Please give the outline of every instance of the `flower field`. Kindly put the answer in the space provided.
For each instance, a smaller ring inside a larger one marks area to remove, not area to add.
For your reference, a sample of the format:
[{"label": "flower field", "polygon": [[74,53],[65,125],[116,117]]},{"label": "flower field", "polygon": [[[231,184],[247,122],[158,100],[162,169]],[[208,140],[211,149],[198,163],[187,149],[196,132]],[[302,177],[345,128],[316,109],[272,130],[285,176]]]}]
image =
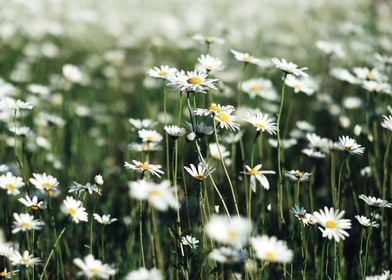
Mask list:
[{"label": "flower field", "polygon": [[107,1],[45,0],[0,0],[0,279],[123,279],[127,280],[200,279],[368,279],[392,279],[392,83],[392,2],[380,0],[250,1],[126,0]]}]

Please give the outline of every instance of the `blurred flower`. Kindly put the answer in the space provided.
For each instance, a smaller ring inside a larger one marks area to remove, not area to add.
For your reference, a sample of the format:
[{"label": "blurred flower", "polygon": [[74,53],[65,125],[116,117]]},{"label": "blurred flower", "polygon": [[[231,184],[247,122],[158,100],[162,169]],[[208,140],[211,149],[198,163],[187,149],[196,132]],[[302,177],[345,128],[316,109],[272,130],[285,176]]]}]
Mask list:
[{"label": "blurred flower", "polygon": [[262,164],[259,164],[252,168],[246,164],[245,167],[248,170],[245,172],[241,172],[243,173],[250,176],[250,185],[253,192],[256,192],[256,180],[259,182],[264,189],[269,190],[270,186],[268,179],[263,175],[265,174],[275,174],[275,171],[269,170],[261,170],[262,168]]},{"label": "blurred flower", "polygon": [[247,255],[244,251],[239,248],[227,247],[221,247],[219,248],[213,249],[210,253],[208,257],[220,263],[229,263],[229,264],[243,261],[247,256]]},{"label": "blurred flower", "polygon": [[26,213],[27,214],[21,213],[22,214],[14,213],[13,214],[14,219],[12,233],[14,234],[20,232],[18,231],[22,231],[24,232],[30,230],[39,230],[44,226],[44,222],[41,221],[33,218],[35,217],[31,215]]},{"label": "blurred flower", "polygon": [[333,238],[337,243],[341,239],[343,240],[350,235],[345,230],[351,228],[351,221],[348,219],[342,219],[343,215],[344,215],[345,211],[335,210],[332,206],[329,210],[326,206],[323,211],[321,208],[318,212],[314,212],[313,215],[318,224],[323,227],[319,227],[323,237],[327,237],[329,239]]},{"label": "blurred flower", "polygon": [[95,213],[94,212],[93,216],[95,220],[99,223],[103,225],[108,225],[112,223],[117,221],[119,219],[115,218],[111,218],[111,214],[105,215],[100,216],[99,214]]},{"label": "blurred flower", "polygon": [[257,258],[263,261],[269,262],[288,263],[292,261],[293,257],[293,251],[288,248],[285,242],[279,240],[274,236],[270,237],[266,235],[261,235],[263,236],[259,236],[251,238],[251,244],[254,250]]},{"label": "blurred flower", "polygon": [[160,211],[167,211],[169,207],[177,210],[180,206],[175,194],[175,189],[170,187],[170,181],[164,181],[158,184],[150,182],[143,180],[138,181],[130,182],[129,184],[131,197],[140,200],[146,200],[155,208]]},{"label": "blurred flower", "polygon": [[362,86],[364,89],[370,92],[379,93],[392,94],[392,90],[390,85],[388,83],[376,81],[363,81]]},{"label": "blurred flower", "polygon": [[375,207],[384,208],[384,207],[388,208],[392,208],[392,203],[388,202],[387,200],[383,200],[383,199],[370,196],[367,196],[363,194],[359,195],[359,198],[363,200],[367,205]]},{"label": "blurred flower", "polygon": [[34,173],[32,174],[34,178],[30,178],[30,183],[32,183],[36,188],[42,192],[50,193],[51,192],[56,190],[59,183],[56,178],[52,176],[45,173],[42,174]]},{"label": "blurred flower", "polygon": [[176,68],[173,68],[167,65],[162,65],[159,67],[155,67],[148,70],[147,74],[152,77],[154,78],[158,78],[167,80],[178,71]]},{"label": "blurred flower", "polygon": [[158,269],[154,268],[148,270],[144,267],[142,267],[137,270],[130,272],[126,275],[125,280],[163,280],[162,274],[161,273]]},{"label": "blurred flower", "polygon": [[129,118],[128,120],[129,122],[134,128],[139,129],[152,129],[157,123],[154,121],[150,119],[137,119]]},{"label": "blurred flower", "polygon": [[32,110],[33,106],[31,103],[22,101],[23,100],[16,100],[12,98],[7,97],[0,100],[0,110],[10,110],[14,111],[25,110]]},{"label": "blurred flower", "polygon": [[392,275],[389,270],[384,271],[381,275],[370,276],[366,276],[365,280],[390,280],[392,279]]},{"label": "blurred flower", "polygon": [[306,77],[309,75],[305,73],[306,72],[303,71],[308,69],[306,67],[302,68],[297,68],[299,67],[295,64],[291,62],[288,62],[284,59],[279,59],[275,57],[273,58],[271,58],[271,63],[278,69],[282,70],[286,75],[288,74],[292,74],[299,77]]},{"label": "blurred flower", "polygon": [[160,178],[160,174],[164,174],[165,173],[161,170],[162,166],[161,165],[151,164],[147,161],[145,162],[141,162],[136,160],[132,160],[133,164],[127,163],[126,161],[124,165],[126,169],[137,171],[140,173],[148,172]]},{"label": "blurred flower", "polygon": [[142,129],[138,131],[138,135],[140,139],[141,138],[143,142],[148,143],[156,143],[161,142],[163,138],[161,134],[154,130],[152,130]]},{"label": "blurred flower", "polygon": [[192,249],[196,249],[198,246],[199,240],[198,240],[195,238],[189,235],[188,235],[181,237],[181,243],[186,246],[188,246]]},{"label": "blurred flower", "polygon": [[292,170],[290,171],[286,171],[285,174],[287,177],[293,181],[297,181],[301,182],[308,181],[310,176],[311,176],[311,173],[301,171],[297,170]]},{"label": "blurred flower", "polygon": [[357,78],[353,75],[346,69],[340,68],[332,68],[330,71],[330,75],[334,77],[339,80],[347,82],[351,84],[359,84],[360,82],[358,78]]},{"label": "blurred flower", "polygon": [[212,157],[219,160],[221,159],[221,157],[224,159],[230,156],[230,152],[227,150],[225,146],[219,144],[219,145],[215,143],[210,143],[209,146],[209,150],[211,157]]},{"label": "blurred flower", "polygon": [[231,52],[234,56],[236,60],[241,62],[254,64],[257,65],[264,67],[269,64],[267,62],[253,56],[248,53],[244,53],[233,50],[231,50]]},{"label": "blurred flower", "polygon": [[215,58],[207,54],[208,55],[201,55],[198,59],[199,65],[196,67],[199,68],[203,71],[208,73],[211,72],[220,71],[224,68],[221,60],[217,58]]},{"label": "blurred flower", "polygon": [[19,194],[20,192],[19,188],[20,189],[25,185],[23,181],[23,178],[16,176],[12,175],[12,173],[11,172],[7,172],[5,175],[1,175],[0,178],[0,188],[6,190],[8,195],[13,195],[15,196]]},{"label": "blurred flower", "polygon": [[83,260],[79,258],[74,259],[73,261],[76,266],[80,269],[81,269],[80,275],[83,275],[89,279],[94,278],[104,279],[108,279],[112,276],[116,274],[116,270],[107,264],[103,264],[100,260],[94,258],[94,256],[90,254],[90,255],[85,256]]},{"label": "blurred flower", "polygon": [[254,99],[256,96],[261,97],[267,100],[272,101],[276,101],[280,98],[273,87],[272,82],[269,80],[264,79],[260,78],[261,79],[252,79],[245,81],[241,84],[241,89],[249,95],[251,99]]},{"label": "blurred flower", "polygon": [[290,87],[293,88],[295,93],[302,92],[309,96],[313,94],[316,90],[317,89],[317,85],[313,80],[308,77],[300,77],[298,78],[293,75],[288,74],[285,80],[285,84]]},{"label": "blurred flower", "polygon": [[193,39],[200,42],[210,45],[211,44],[223,44],[225,40],[219,37],[212,36],[199,34],[197,34],[192,37],[192,39]]},{"label": "blurred flower", "polygon": [[71,64],[67,64],[63,66],[62,71],[63,75],[68,81],[76,83],[80,83],[81,82],[83,78],[83,74],[82,73],[77,66]]},{"label": "blurred flower", "polygon": [[33,255],[30,255],[29,251],[25,250],[22,256],[19,252],[15,251],[13,253],[9,258],[13,266],[14,265],[22,265],[26,267],[26,268],[31,267],[40,263],[40,258],[36,257],[35,259]]},{"label": "blurred flower", "polygon": [[44,209],[46,209],[46,205],[45,202],[42,201],[38,202],[38,198],[39,197],[35,196],[31,199],[28,194],[24,198],[20,198],[17,200],[27,207],[29,207],[32,211],[36,211]]},{"label": "blurred flower", "polygon": [[194,70],[196,71],[186,71],[188,72],[181,71],[177,72],[170,77],[170,81],[169,85],[175,86],[182,92],[206,93],[207,90],[216,88],[214,84],[217,80],[207,78],[207,73]]},{"label": "blurred flower", "polygon": [[246,218],[240,216],[236,216],[229,218],[225,216],[221,216],[213,215],[208,222],[205,227],[205,231],[208,236],[217,241],[224,244],[234,246],[242,246],[247,244],[252,228],[252,224],[250,220]]},{"label": "blurred flower", "polygon": [[365,80],[372,81],[376,81],[381,82],[386,80],[386,78],[383,74],[379,72],[379,70],[375,68],[373,69],[369,69],[365,67],[355,67],[353,70],[354,74],[356,75],[358,79],[365,81]]},{"label": "blurred flower", "polygon": [[164,129],[173,139],[177,139],[182,136],[186,133],[186,130],[183,128],[179,127],[175,125],[166,125],[165,124]]},{"label": "blurred flower", "polygon": [[17,275],[19,271],[19,270],[8,271],[7,268],[4,268],[3,271],[0,271],[0,278],[3,279],[13,279],[13,276]]},{"label": "blurred flower", "polygon": [[71,216],[73,222],[78,223],[81,221],[83,222],[87,222],[88,220],[88,214],[82,204],[82,202],[71,197],[67,196],[65,200],[63,200],[63,202],[61,206],[61,210],[66,214]]}]

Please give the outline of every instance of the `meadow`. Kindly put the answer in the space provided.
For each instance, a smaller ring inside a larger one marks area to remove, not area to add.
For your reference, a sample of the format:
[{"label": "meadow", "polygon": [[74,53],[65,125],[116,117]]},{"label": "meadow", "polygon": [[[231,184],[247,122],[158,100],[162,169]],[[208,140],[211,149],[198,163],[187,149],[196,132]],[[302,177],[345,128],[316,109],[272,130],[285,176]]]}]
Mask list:
[{"label": "meadow", "polygon": [[187,279],[309,279],[392,279],[392,159],[392,2],[383,0],[243,1],[118,0],[114,1],[34,0],[0,0],[0,279],[115,279],[138,280]]}]

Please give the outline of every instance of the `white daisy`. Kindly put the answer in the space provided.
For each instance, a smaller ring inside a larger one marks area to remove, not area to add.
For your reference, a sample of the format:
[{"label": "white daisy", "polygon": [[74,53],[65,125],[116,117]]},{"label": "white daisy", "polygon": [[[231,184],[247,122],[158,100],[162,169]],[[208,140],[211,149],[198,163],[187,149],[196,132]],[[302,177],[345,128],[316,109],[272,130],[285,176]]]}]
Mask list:
[{"label": "white daisy", "polygon": [[205,227],[206,234],[215,240],[219,242],[227,245],[236,246],[242,246],[247,244],[249,239],[250,234],[252,230],[252,224],[250,220],[241,216],[237,216],[230,218],[226,216],[221,216],[213,215],[210,219]]},{"label": "white daisy", "polygon": [[46,205],[45,202],[41,201],[38,201],[38,197],[36,196],[35,196],[31,199],[28,194],[23,198],[19,198],[18,201],[20,202],[24,205],[29,208],[33,211],[37,211],[39,210],[46,209]]},{"label": "white daisy", "polygon": [[74,259],[73,261],[75,265],[79,267],[81,270],[80,274],[83,275],[89,279],[94,278],[104,279],[108,279],[112,276],[116,274],[116,270],[109,265],[108,264],[104,264],[99,260],[94,258],[94,256],[90,254],[90,255],[85,256],[83,260],[79,258]]},{"label": "white daisy", "polygon": [[13,253],[9,258],[13,266],[14,265],[22,265],[26,267],[31,267],[40,263],[40,258],[36,257],[36,258],[32,255],[30,255],[29,251],[25,250],[22,256],[19,252],[15,251]]},{"label": "white daisy", "polygon": [[234,56],[236,60],[241,62],[254,64],[263,67],[267,67],[269,63],[264,60],[257,58],[253,56],[248,53],[238,52],[240,51],[231,50],[231,52]]},{"label": "white daisy", "polygon": [[370,206],[384,208],[384,207],[388,208],[392,208],[392,203],[388,202],[387,200],[383,200],[383,199],[370,196],[367,196],[363,194],[359,195],[359,198],[365,202],[366,204]]},{"label": "white daisy", "polygon": [[365,149],[365,148],[360,145],[356,143],[356,141],[348,136],[342,136],[340,137],[339,138],[339,142],[344,151],[349,153],[352,154],[363,154]]},{"label": "white daisy", "polygon": [[211,167],[200,162],[196,168],[194,164],[190,164],[189,167],[185,166],[184,167],[185,170],[195,179],[200,182],[206,179],[215,169]]},{"label": "white daisy", "polygon": [[296,77],[293,75],[287,75],[285,82],[286,85],[292,88],[293,88],[295,93],[302,92],[309,96],[313,94],[317,89],[317,85],[313,80],[308,77],[305,78],[301,77]]},{"label": "white daisy", "polygon": [[210,253],[208,257],[211,259],[216,261],[220,263],[229,263],[227,264],[237,263],[243,261],[247,256],[247,255],[244,251],[239,248],[229,247],[222,247],[214,249]]},{"label": "white daisy", "polygon": [[245,81],[241,84],[241,89],[249,95],[251,99],[254,99],[256,96],[261,97],[269,101],[276,101],[280,98],[279,97],[275,90],[271,81],[269,80],[264,79],[260,78],[261,79],[252,79]]},{"label": "white daisy", "polygon": [[189,235],[188,235],[181,237],[181,243],[186,246],[188,246],[192,249],[196,249],[198,246],[199,240],[198,240],[195,238]]},{"label": "white daisy", "polygon": [[45,173],[41,174],[35,173],[33,173],[33,177],[35,178],[30,178],[30,182],[39,190],[42,192],[44,192],[48,193],[56,189],[59,184],[59,183],[56,178],[50,175],[48,175]]},{"label": "white daisy", "polygon": [[236,116],[231,114],[233,113],[231,112],[226,110],[222,110],[220,111],[214,115],[214,119],[217,121],[220,128],[230,129],[234,131],[235,131],[239,129],[239,125],[236,121]]},{"label": "white daisy", "polygon": [[277,131],[277,125],[275,121],[275,119],[271,118],[268,114],[264,114],[260,112],[256,112],[252,113],[247,113],[247,117],[243,120],[253,125],[256,129],[256,131],[260,131],[262,132],[267,131],[270,135],[275,135]]},{"label": "white daisy", "polygon": [[126,275],[125,280],[162,280],[164,279],[159,269],[153,268],[149,270],[144,267],[142,267],[137,270],[130,272]]},{"label": "white daisy", "polygon": [[383,115],[383,120],[381,124],[382,127],[388,130],[392,131],[392,115],[387,115],[389,116]]},{"label": "white daisy", "polygon": [[378,69],[374,68],[375,69],[370,69],[366,67],[355,67],[353,70],[354,74],[356,75],[358,79],[365,81],[365,80],[372,81],[376,81],[381,82],[386,80],[387,79]]},{"label": "white daisy", "polygon": [[61,210],[66,214],[71,216],[73,222],[78,223],[81,221],[83,222],[87,222],[88,220],[88,214],[83,206],[81,201],[77,200],[76,200],[72,197],[67,196],[65,200],[63,202],[61,206]]},{"label": "white daisy", "polygon": [[167,211],[169,207],[177,210],[180,206],[175,194],[175,189],[170,187],[170,181],[164,181],[158,184],[150,182],[143,180],[138,181],[133,182],[129,182],[130,194],[131,197],[139,200],[146,200],[155,208],[160,211]]},{"label": "white daisy", "polygon": [[199,68],[203,71],[208,73],[211,72],[220,71],[224,68],[221,60],[217,58],[215,58],[207,54],[208,55],[201,55],[198,59],[199,65],[196,67]]},{"label": "white daisy", "polygon": [[358,222],[360,224],[364,227],[373,227],[378,228],[379,226],[379,225],[376,221],[372,221],[368,218],[365,216],[355,215],[355,218]]},{"label": "white daisy", "polygon": [[133,127],[139,130],[142,129],[152,129],[157,123],[157,122],[150,119],[139,119],[129,118],[128,121]]},{"label": "white daisy", "polygon": [[363,81],[362,83],[362,87],[369,92],[378,93],[392,94],[392,89],[390,85],[388,83],[376,81],[370,80],[372,81]]},{"label": "white daisy", "polygon": [[221,160],[221,158],[225,159],[229,157],[230,156],[230,152],[227,150],[225,146],[219,144],[219,145],[215,143],[210,143],[209,146],[209,150],[211,157],[215,158],[216,159]]},{"label": "white daisy", "polygon": [[210,89],[216,89],[214,84],[217,80],[213,79],[209,79],[207,73],[194,70],[196,71],[186,71],[188,72],[181,71],[177,72],[170,77],[170,81],[169,85],[174,85],[182,92],[206,93]]},{"label": "white daisy", "polygon": [[137,171],[140,173],[148,172],[160,178],[160,174],[164,174],[165,173],[161,170],[162,166],[160,165],[155,164],[151,164],[147,161],[143,162],[135,160],[132,160],[132,164],[125,162],[124,167],[131,170]]},{"label": "white daisy", "polygon": [[301,182],[308,181],[311,175],[311,173],[305,172],[298,170],[293,170],[289,171],[286,171],[285,174],[287,177],[293,181],[297,181]]},{"label": "white daisy", "polygon": [[161,134],[154,130],[153,130],[142,129],[138,131],[138,135],[140,139],[141,138],[144,143],[156,143],[161,142],[163,138]]},{"label": "white daisy", "polygon": [[178,71],[176,68],[173,68],[167,65],[162,65],[159,67],[154,67],[148,70],[147,74],[151,77],[156,78],[163,79],[167,80]]},{"label": "white daisy", "polygon": [[344,239],[349,236],[348,232],[344,230],[351,228],[351,219],[342,219],[343,215],[344,215],[345,211],[335,210],[332,206],[329,210],[326,206],[323,211],[321,208],[318,212],[314,212],[313,215],[318,224],[323,227],[319,227],[323,237],[327,237],[329,239],[333,239],[337,242]]},{"label": "white daisy", "polygon": [[99,214],[95,213],[94,212],[93,216],[95,220],[99,223],[103,225],[108,225],[112,223],[117,221],[119,219],[115,218],[111,218],[111,215],[109,214],[105,215],[105,214],[101,216]]},{"label": "white daisy", "polygon": [[351,84],[359,84],[360,82],[360,80],[356,77],[350,73],[351,72],[346,69],[342,68],[332,68],[330,71],[330,75],[334,77],[339,80],[347,82]]},{"label": "white daisy", "polygon": [[12,173],[8,172],[4,175],[1,175],[0,178],[0,188],[6,190],[7,190],[7,194],[16,196],[17,195],[20,193],[20,189],[25,185],[22,178],[17,176],[12,175]]},{"label": "white daisy", "polygon": [[13,213],[14,220],[12,233],[14,234],[20,232],[18,231],[22,231],[24,232],[30,230],[40,230],[44,226],[44,222],[41,221],[36,219],[32,215],[25,213],[17,214],[19,213]]},{"label": "white daisy", "polygon": [[16,100],[12,98],[7,97],[0,100],[0,110],[10,110],[14,111],[25,110],[30,110],[34,107],[33,106],[31,103],[22,101],[23,100]]},{"label": "white daisy", "polygon": [[165,124],[164,129],[173,139],[177,139],[182,136],[185,135],[186,131],[185,129],[176,125],[166,125]]},{"label": "white daisy", "polygon": [[316,42],[316,46],[317,48],[328,56],[335,55],[340,58],[344,58],[345,57],[345,53],[340,43],[335,42],[323,41],[321,40]]},{"label": "white daisy", "polygon": [[286,75],[288,74],[292,74],[296,76],[302,77],[306,77],[309,75],[305,73],[305,72],[303,71],[308,69],[306,67],[302,68],[297,68],[299,67],[295,64],[291,62],[288,62],[284,59],[279,59],[275,57],[273,58],[271,58],[271,63],[277,68],[283,71]]},{"label": "white daisy", "polygon": [[259,164],[252,168],[246,164],[245,167],[248,170],[245,172],[241,172],[243,173],[250,176],[250,185],[252,189],[253,192],[256,192],[256,180],[262,185],[264,189],[269,190],[270,186],[268,179],[263,175],[266,174],[275,174],[275,171],[267,170],[261,170],[262,168],[262,164]]},{"label": "white daisy", "polygon": [[251,238],[251,244],[256,253],[256,257],[261,260],[267,262],[290,263],[293,258],[293,251],[288,248],[285,242],[279,240],[274,236],[270,237],[266,235],[261,235],[263,236],[259,236]]},{"label": "white daisy", "polygon": [[94,179],[95,183],[100,186],[102,186],[104,183],[103,177],[99,174],[95,176]]}]

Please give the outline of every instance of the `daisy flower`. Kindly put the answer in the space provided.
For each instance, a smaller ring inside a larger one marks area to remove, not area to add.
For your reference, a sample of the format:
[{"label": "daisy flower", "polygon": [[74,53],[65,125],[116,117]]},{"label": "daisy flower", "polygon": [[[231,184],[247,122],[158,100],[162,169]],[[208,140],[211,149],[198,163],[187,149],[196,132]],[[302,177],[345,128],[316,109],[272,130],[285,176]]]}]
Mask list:
[{"label": "daisy flower", "polygon": [[111,218],[111,214],[105,215],[100,216],[99,214],[95,213],[94,212],[93,216],[95,220],[99,223],[103,225],[108,225],[112,223],[117,221],[119,219],[115,218]]},{"label": "daisy flower", "polygon": [[3,271],[0,271],[0,278],[3,279],[13,279],[13,276],[17,275],[19,271],[19,270],[8,271],[5,267]]},{"label": "daisy flower", "polygon": [[22,256],[19,252],[15,251],[13,253],[9,258],[13,266],[14,265],[22,265],[26,267],[26,268],[31,267],[40,263],[40,258],[36,257],[36,258],[32,255],[30,255],[29,251],[25,250]]},{"label": "daisy flower", "polygon": [[313,215],[318,224],[323,227],[319,227],[323,237],[327,237],[329,239],[333,239],[337,242],[344,239],[349,236],[348,232],[344,230],[351,228],[351,221],[348,219],[342,219],[343,215],[344,215],[345,211],[335,210],[332,206],[329,210],[327,207],[324,207],[324,210],[319,210],[318,212],[314,212]]},{"label": "daisy flower", "polygon": [[351,84],[359,84],[360,82],[360,80],[356,77],[350,73],[351,72],[346,69],[342,68],[332,68],[329,73],[332,76],[341,81],[347,82]]},{"label": "daisy flower", "polygon": [[99,174],[95,176],[94,179],[95,183],[100,186],[102,186],[104,183],[103,177]]},{"label": "daisy flower", "polygon": [[42,192],[46,192],[47,193],[52,191],[58,187],[59,183],[56,178],[50,175],[48,175],[45,173],[41,174],[35,173],[33,173],[33,178],[30,178],[30,183],[32,183],[36,188]]},{"label": "daisy flower", "polygon": [[26,213],[27,214],[20,214],[14,213],[13,216],[14,217],[13,228],[12,233],[14,234],[20,232],[18,231],[22,231],[24,232],[30,230],[40,230],[44,226],[44,222],[41,221],[33,218],[35,217],[31,215]]},{"label": "daisy flower", "polygon": [[208,257],[211,259],[216,261],[220,263],[229,263],[227,264],[237,263],[243,261],[247,256],[247,255],[244,251],[239,248],[227,247],[222,247],[214,249],[210,253]]},{"label": "daisy flower", "polygon": [[309,214],[304,207],[300,207],[296,205],[294,206],[296,207],[291,208],[290,211],[295,217],[305,225],[313,225],[317,223],[313,215]]},{"label": "daisy flower", "polygon": [[316,46],[317,48],[328,56],[336,55],[336,56],[341,58],[345,57],[345,53],[340,43],[324,41],[322,41],[321,40],[316,42]]},{"label": "daisy flower", "polygon": [[388,83],[376,81],[363,81],[362,83],[362,87],[366,90],[370,92],[377,93],[379,93],[392,94],[392,89],[390,85]]},{"label": "daisy flower", "polygon": [[161,142],[163,138],[161,134],[154,130],[153,130],[142,129],[138,131],[138,135],[140,139],[141,138],[144,143],[156,143]]},{"label": "daisy flower", "polygon": [[188,235],[181,237],[181,243],[186,246],[188,246],[192,249],[196,249],[199,245],[198,244],[199,242],[200,241],[195,238],[189,235]]},{"label": "daisy flower", "polygon": [[280,98],[273,87],[272,82],[269,80],[264,79],[260,78],[261,79],[251,79],[243,82],[241,86],[242,91],[246,92],[248,94],[251,99],[253,99],[257,96],[261,97],[269,101],[276,101]]},{"label": "daisy flower", "polygon": [[265,61],[261,59],[257,58],[253,56],[248,53],[238,52],[240,51],[231,50],[231,52],[234,56],[236,60],[241,62],[254,64],[259,66],[264,67],[268,66],[268,63]]},{"label": "daisy flower", "polygon": [[251,244],[256,253],[256,257],[261,260],[267,262],[290,263],[293,258],[293,251],[288,248],[285,242],[279,240],[274,236],[271,237],[264,235],[251,238]]},{"label": "daisy flower", "polygon": [[256,129],[256,131],[260,131],[262,132],[267,131],[270,135],[275,135],[277,131],[277,125],[274,118],[270,118],[269,114],[264,114],[260,112],[256,112],[252,113],[247,113],[247,117],[243,120],[253,125]]},{"label": "daisy flower", "polygon": [[295,64],[291,62],[288,62],[284,59],[279,59],[275,57],[273,58],[271,58],[271,62],[276,68],[282,70],[287,76],[287,74],[291,74],[295,76],[302,77],[306,77],[309,75],[305,73],[306,72],[303,71],[308,69],[306,67],[302,68],[297,68],[299,67]]},{"label": "daisy flower", "polygon": [[61,206],[61,210],[66,214],[71,216],[73,222],[78,223],[81,221],[83,222],[87,222],[88,220],[88,214],[83,206],[81,201],[77,200],[76,200],[72,197],[67,196],[65,200],[63,202]]},{"label": "daisy flower", "polygon": [[176,125],[166,125],[165,124],[164,129],[168,135],[172,137],[172,138],[176,140],[177,139],[182,136],[185,135],[186,131],[184,128],[179,127]]},{"label": "daisy flower", "polygon": [[285,175],[290,179],[293,181],[297,181],[301,182],[308,181],[310,176],[311,176],[311,173],[305,172],[298,170],[292,170],[290,171],[286,171]]},{"label": "daisy flower", "polygon": [[207,73],[195,70],[196,71],[191,71],[183,72],[185,71],[180,71],[174,74],[170,79],[169,85],[174,85],[182,92],[206,93],[207,90],[212,89],[216,89],[214,84],[217,80],[213,79],[209,79]]},{"label": "daisy flower", "polygon": [[125,280],[162,280],[164,279],[159,269],[153,268],[149,270],[144,267],[142,267],[137,270],[130,272],[126,275]]},{"label": "daisy flower", "polygon": [[71,193],[77,193],[78,196],[87,191],[91,196],[93,193],[94,192],[98,194],[98,195],[102,195],[101,190],[96,184],[87,183],[84,185],[76,182],[72,183],[74,184],[69,190],[68,192]]},{"label": "daisy flower", "polygon": [[193,39],[200,42],[210,45],[211,44],[223,44],[225,42],[224,39],[219,37],[206,35],[198,34],[197,34],[192,37],[192,39]]},{"label": "daisy flower", "polygon": [[243,173],[250,176],[250,185],[252,189],[253,192],[256,192],[256,180],[262,185],[264,189],[269,190],[270,186],[268,179],[263,175],[266,174],[275,174],[275,171],[267,170],[261,170],[262,168],[262,164],[259,164],[252,168],[246,164],[245,167],[248,170],[245,172],[241,172]]},{"label": "daisy flower", "polygon": [[162,65],[159,67],[154,67],[148,70],[147,74],[151,77],[156,78],[163,79],[167,80],[178,71],[176,68],[173,68],[167,65]]},{"label": "daisy flower", "polygon": [[383,199],[370,196],[367,196],[363,194],[359,195],[359,198],[364,201],[367,205],[375,207],[384,208],[384,207],[388,208],[392,208],[392,203],[388,202],[387,200],[383,200]]},{"label": "daisy flower", "polygon": [[386,80],[387,78],[382,74],[381,74],[379,70],[375,68],[374,69],[370,69],[366,67],[355,67],[353,70],[354,74],[356,75],[358,79],[362,80],[375,81],[381,82]]},{"label": "daisy flower", "polygon": [[150,164],[148,161],[142,162],[136,160],[132,160],[133,165],[127,162],[126,161],[124,165],[126,169],[131,169],[129,170],[137,171],[140,173],[148,172],[160,178],[160,174],[164,174],[165,173],[161,170],[162,166],[160,165],[154,164]]},{"label": "daisy flower", "polygon": [[290,87],[293,88],[294,92],[297,93],[302,92],[309,96],[313,94],[316,90],[317,89],[317,85],[313,80],[308,77],[304,78],[303,77],[299,78],[294,76],[295,75],[287,75],[286,79],[285,80],[285,84]]},{"label": "daisy flower", "polygon": [[230,105],[222,106],[220,104],[212,103],[211,104],[206,107],[208,108],[198,108],[195,110],[194,111],[195,115],[202,116],[216,115],[217,114],[222,111],[224,111],[230,114],[235,111],[235,110],[234,106]]},{"label": "daisy flower", "polygon": [[128,121],[133,127],[139,130],[142,129],[151,129],[158,123],[150,119],[139,119],[129,118]]},{"label": "daisy flower", "polygon": [[368,218],[365,216],[355,215],[355,219],[359,222],[358,223],[364,227],[373,227],[378,228],[379,226],[380,225],[376,223],[378,222],[372,221]]},{"label": "daisy flower", "polygon": [[77,66],[69,64],[67,64],[63,66],[62,71],[63,75],[68,81],[76,83],[80,83],[82,81],[83,77],[83,75],[79,68]]},{"label": "daisy flower", "polygon": [[85,256],[83,260],[79,258],[74,259],[73,262],[81,271],[79,274],[83,275],[89,279],[94,278],[104,279],[108,279],[112,276],[116,274],[116,270],[107,264],[103,264],[100,260],[94,258],[94,256],[90,254],[90,255]]},{"label": "daisy flower", "polygon": [[220,111],[214,115],[214,119],[217,121],[220,128],[230,129],[234,131],[238,130],[239,129],[239,125],[236,121],[236,116],[231,114],[233,113],[231,112],[226,110],[222,110]]},{"label": "daisy flower", "polygon": [[212,157],[218,160],[224,159],[229,157],[230,156],[230,152],[227,150],[225,146],[219,144],[219,145],[215,143],[210,143],[209,146],[209,150],[211,157]]},{"label": "daisy flower", "polygon": [[352,154],[363,154],[365,148],[360,145],[356,143],[356,141],[348,136],[340,136],[339,139],[340,146],[342,147],[344,151],[349,153]]},{"label": "daisy flower", "polygon": [[247,244],[250,234],[252,230],[252,224],[250,220],[239,216],[232,217],[231,219],[226,216],[221,216],[214,215],[210,219],[205,227],[206,234],[215,240],[219,242],[227,245],[236,246],[242,246]]},{"label": "daisy flower", "polygon": [[197,65],[197,68],[199,68],[203,71],[207,73],[211,72],[220,71],[224,68],[221,60],[217,58],[215,58],[207,54],[208,55],[201,55],[198,59],[199,65]]},{"label": "daisy flower", "polygon": [[200,182],[206,179],[215,169],[211,167],[200,162],[196,168],[194,164],[190,164],[189,167],[185,166],[184,167],[185,170],[195,179]]},{"label": "daisy flower", "polygon": [[381,124],[382,127],[391,131],[392,131],[392,115],[387,115],[389,116],[383,115],[383,120]]},{"label": "daisy flower", "polygon": [[365,280],[390,280],[392,279],[392,275],[389,270],[384,271],[381,275],[370,276],[366,276]]},{"label": "daisy flower", "polygon": [[10,110],[14,111],[25,110],[30,110],[34,107],[33,106],[31,103],[22,101],[23,100],[16,100],[12,98],[7,97],[0,100],[0,110]]},{"label": "daisy flower", "polygon": [[7,194],[16,196],[17,195],[21,192],[20,191],[19,189],[23,187],[25,185],[22,178],[17,176],[12,175],[12,173],[8,172],[4,175],[1,175],[0,178],[0,188],[6,190],[7,190]]},{"label": "daisy flower", "polygon": [[33,211],[36,211],[46,209],[46,205],[45,202],[41,201],[38,201],[38,197],[37,196],[33,196],[33,198],[30,198],[29,195],[27,195],[23,198],[19,198],[18,201],[20,202],[24,205],[29,208]]},{"label": "daisy flower", "polygon": [[170,187],[170,181],[164,181],[158,184],[150,182],[143,180],[138,181],[133,182],[129,182],[130,194],[131,197],[139,200],[146,200],[155,208],[160,211],[167,211],[169,207],[177,210],[180,206],[175,194],[175,189]]}]

